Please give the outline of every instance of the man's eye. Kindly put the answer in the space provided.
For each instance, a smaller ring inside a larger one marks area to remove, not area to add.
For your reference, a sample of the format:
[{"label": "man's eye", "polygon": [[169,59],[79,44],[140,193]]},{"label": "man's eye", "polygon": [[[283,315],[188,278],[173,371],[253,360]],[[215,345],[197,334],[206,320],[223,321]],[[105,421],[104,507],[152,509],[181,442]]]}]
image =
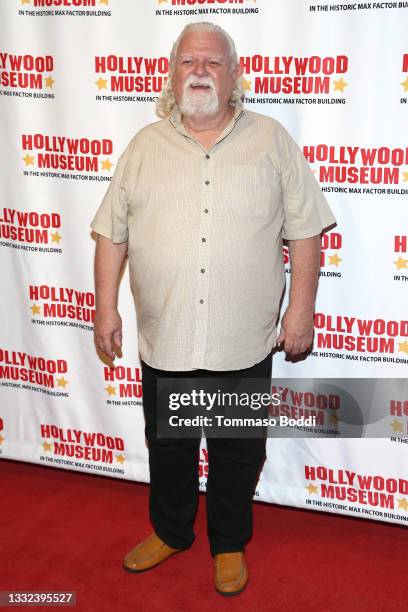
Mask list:
[{"label": "man's eye", "polygon": [[183,62],[181,63],[186,64],[191,63],[191,60],[183,60]]},{"label": "man's eye", "polygon": [[220,66],[220,63],[216,61],[212,61],[210,62],[212,65],[219,66]]}]

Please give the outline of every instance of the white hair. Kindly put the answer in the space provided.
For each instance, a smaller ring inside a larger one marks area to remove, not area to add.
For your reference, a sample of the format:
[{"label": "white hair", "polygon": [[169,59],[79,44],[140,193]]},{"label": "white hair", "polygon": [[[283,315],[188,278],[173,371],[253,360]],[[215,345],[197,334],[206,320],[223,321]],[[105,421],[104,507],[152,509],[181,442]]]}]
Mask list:
[{"label": "white hair", "polygon": [[[234,41],[230,35],[225,30],[219,26],[210,22],[194,22],[187,25],[183,30],[174,44],[170,55],[169,66],[168,80],[156,102],[156,112],[159,117],[164,118],[168,117],[176,103],[172,82],[177,54],[178,46],[185,35],[191,32],[203,32],[216,33],[224,37],[228,43],[230,54],[230,71],[233,72],[239,62]],[[241,77],[237,79],[229,101],[230,105],[235,106],[239,100],[242,100],[244,96]]]},{"label": "white hair", "polygon": [[[208,76],[202,76],[199,80],[193,74],[189,74],[185,81],[183,94],[179,102],[179,107],[183,116],[191,116],[197,114],[211,115],[218,112],[219,108],[219,98],[216,91],[215,85],[212,78]],[[189,86],[195,83],[196,84],[206,85],[210,92],[204,96],[205,97],[193,95]]]}]

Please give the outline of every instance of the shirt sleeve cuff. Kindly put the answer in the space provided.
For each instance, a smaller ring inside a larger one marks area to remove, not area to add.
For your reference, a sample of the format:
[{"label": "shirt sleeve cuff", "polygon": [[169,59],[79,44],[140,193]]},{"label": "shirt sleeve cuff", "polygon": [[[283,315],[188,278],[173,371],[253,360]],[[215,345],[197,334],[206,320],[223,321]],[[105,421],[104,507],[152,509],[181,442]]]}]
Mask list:
[{"label": "shirt sleeve cuff", "polygon": [[[290,240],[303,239],[311,237],[318,235],[327,227],[329,227],[329,225],[316,225],[306,229],[303,228],[298,230],[293,229],[288,231],[283,230],[282,235],[283,239]],[[330,224],[332,226],[334,222]]]},{"label": "shirt sleeve cuff", "polygon": [[126,242],[128,239],[128,234],[112,234],[112,231],[105,226],[99,223],[91,223],[90,226],[92,230],[96,233],[108,238],[115,244],[120,243]]}]

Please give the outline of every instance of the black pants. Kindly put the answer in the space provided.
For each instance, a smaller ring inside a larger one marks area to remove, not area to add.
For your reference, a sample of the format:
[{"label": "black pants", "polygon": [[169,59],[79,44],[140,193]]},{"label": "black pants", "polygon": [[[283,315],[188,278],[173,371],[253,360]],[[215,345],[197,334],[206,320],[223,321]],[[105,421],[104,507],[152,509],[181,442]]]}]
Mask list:
[{"label": "black pants", "polygon": [[[143,406],[145,418],[145,433],[149,450],[150,488],[149,509],[151,522],[156,533],[165,543],[174,548],[189,548],[195,539],[193,528],[198,503],[199,483],[198,467],[200,438],[183,438],[177,439],[157,438],[156,421],[157,377],[182,378],[196,377],[200,378],[211,377],[271,378],[272,352],[265,359],[249,368],[225,372],[204,370],[184,371],[165,371],[153,368],[142,361]],[[211,438],[206,440],[209,466],[206,495],[207,523],[207,532],[212,555],[223,552],[243,551],[252,534],[252,501],[258,477],[266,456],[266,438]]]}]

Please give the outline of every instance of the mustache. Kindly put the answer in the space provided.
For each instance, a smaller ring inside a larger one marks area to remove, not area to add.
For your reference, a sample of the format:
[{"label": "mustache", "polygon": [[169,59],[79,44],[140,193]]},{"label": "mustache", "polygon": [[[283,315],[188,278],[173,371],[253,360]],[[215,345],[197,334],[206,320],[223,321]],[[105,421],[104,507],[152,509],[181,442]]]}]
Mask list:
[{"label": "mustache", "polygon": [[213,90],[215,90],[215,86],[213,81],[211,77],[198,77],[193,75],[189,75],[186,80],[184,86],[185,91],[188,87],[201,86],[206,86]]}]

